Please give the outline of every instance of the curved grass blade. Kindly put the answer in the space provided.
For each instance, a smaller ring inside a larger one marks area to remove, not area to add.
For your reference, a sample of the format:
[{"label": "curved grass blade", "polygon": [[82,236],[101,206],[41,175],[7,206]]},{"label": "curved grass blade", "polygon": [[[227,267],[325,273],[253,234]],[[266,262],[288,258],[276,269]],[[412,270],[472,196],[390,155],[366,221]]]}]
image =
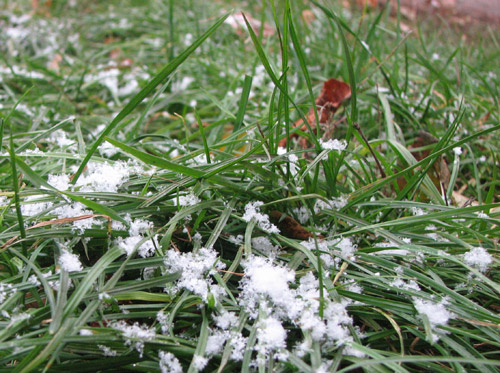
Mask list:
[{"label": "curved grass blade", "polygon": [[229,14],[226,14],[216,22],[199,38],[177,57],[160,71],[140,92],[136,94],[103,131],[99,137],[88,152],[74,176],[71,184],[75,184],[83,171],[86,165],[99,146],[104,140],[107,135],[126,117],[149,95],[152,91],[184,62],[209,36],[213,34],[218,27],[225,21]]},{"label": "curved grass blade", "polygon": [[113,219],[121,222],[127,226],[129,225],[119,214],[112,209],[102,204],[86,199],[83,197],[67,192],[58,190],[44,180],[26,164],[20,158],[16,157],[15,160],[20,169],[24,172],[25,176],[37,187],[44,187],[51,191],[56,193],[65,195],[73,200],[81,203],[85,205],[95,211],[101,214],[106,215]]}]

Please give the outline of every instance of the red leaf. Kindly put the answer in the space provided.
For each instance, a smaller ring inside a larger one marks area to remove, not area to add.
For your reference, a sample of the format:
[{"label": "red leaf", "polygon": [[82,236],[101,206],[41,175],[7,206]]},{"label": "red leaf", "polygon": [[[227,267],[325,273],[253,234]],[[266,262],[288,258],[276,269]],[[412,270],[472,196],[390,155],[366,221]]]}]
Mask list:
[{"label": "red leaf", "polygon": [[[324,83],[321,91],[315,102],[318,112],[319,121],[320,125],[324,125],[330,122],[334,114],[342,103],[343,102],[351,97],[351,87],[346,83],[336,79],[330,79]],[[314,111],[312,107],[308,113],[306,118],[312,130],[316,128],[316,123]],[[307,131],[307,126],[301,118],[294,123],[294,128],[299,127],[303,132]],[[301,139],[300,143],[303,148],[307,148],[307,139]],[[281,140],[279,145],[283,147],[286,146],[287,138]],[[293,134],[289,137],[298,137],[298,134]]]}]

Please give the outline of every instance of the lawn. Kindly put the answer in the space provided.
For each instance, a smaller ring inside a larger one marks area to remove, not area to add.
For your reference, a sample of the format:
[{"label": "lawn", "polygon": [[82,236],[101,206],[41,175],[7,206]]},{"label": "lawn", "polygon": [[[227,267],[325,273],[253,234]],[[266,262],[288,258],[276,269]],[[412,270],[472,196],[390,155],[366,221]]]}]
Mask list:
[{"label": "lawn", "polygon": [[498,251],[500,203],[498,197],[500,32],[493,26],[475,25],[464,31],[437,17],[416,23],[386,9],[346,9],[331,1],[206,2],[201,0],[45,1],[1,1],[0,19],[0,371],[41,371],[60,372],[131,371],[155,372],[238,371],[497,372],[500,365],[500,281]]}]

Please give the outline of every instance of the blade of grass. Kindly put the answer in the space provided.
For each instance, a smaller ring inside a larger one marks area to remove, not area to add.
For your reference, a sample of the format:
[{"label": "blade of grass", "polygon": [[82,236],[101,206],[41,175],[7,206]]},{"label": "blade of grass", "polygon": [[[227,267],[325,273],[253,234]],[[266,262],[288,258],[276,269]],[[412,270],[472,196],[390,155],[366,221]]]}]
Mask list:
[{"label": "blade of grass", "polygon": [[162,82],[184,62],[208,37],[210,37],[225,20],[229,14],[227,14],[220,18],[201,36],[183,52],[168,64],[138,93],[133,97],[102,132],[99,137],[94,143],[81,163],[72,180],[72,184],[75,184],[83,171],[86,165],[99,146],[113,129],[125,118]]},{"label": "blade of grass", "polygon": [[67,192],[63,191],[59,191],[52,186],[44,180],[34,171],[25,163],[19,158],[15,156],[15,161],[16,163],[24,173],[27,178],[37,187],[43,187],[54,193],[61,194],[66,196],[73,200],[81,203],[101,214],[106,215],[113,219],[121,222],[127,226],[130,224],[111,208],[100,203],[92,201],[80,196]]}]

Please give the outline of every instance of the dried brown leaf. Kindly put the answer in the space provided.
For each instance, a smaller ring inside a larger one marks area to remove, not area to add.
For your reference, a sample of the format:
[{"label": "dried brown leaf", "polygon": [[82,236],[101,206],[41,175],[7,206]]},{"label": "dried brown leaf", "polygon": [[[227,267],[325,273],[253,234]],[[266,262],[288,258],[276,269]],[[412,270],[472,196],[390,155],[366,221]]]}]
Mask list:
[{"label": "dried brown leaf", "polygon": [[[247,27],[243,16],[243,12],[230,15],[224,22],[230,25],[240,37],[246,37],[246,33]],[[253,30],[258,36],[262,27],[263,29],[263,37],[266,38],[274,35],[274,28],[267,23],[264,23],[263,28],[261,21],[256,19],[245,12],[245,16]]]},{"label": "dried brown leaf", "polygon": [[[335,79],[330,79],[324,83],[321,91],[315,102],[318,112],[318,116],[320,125],[325,126],[330,123],[334,114],[342,103],[351,97],[351,89],[348,83]],[[308,124],[312,129],[316,129],[316,122],[314,110],[312,107],[306,117]],[[307,126],[301,118],[294,123],[293,128],[300,127],[301,131],[307,131]],[[299,138],[299,145],[303,148],[307,148],[309,144],[306,138]],[[286,146],[287,138],[281,140],[279,145],[283,147]],[[295,132],[290,137],[299,137]]]},{"label": "dried brown leaf", "polygon": [[[314,237],[313,233],[310,232],[294,219],[291,217],[284,214],[277,210],[273,210],[270,214],[273,221],[277,226],[280,230],[281,234],[285,236],[290,238],[304,240]],[[320,235],[318,235],[319,238],[324,238]]]}]

